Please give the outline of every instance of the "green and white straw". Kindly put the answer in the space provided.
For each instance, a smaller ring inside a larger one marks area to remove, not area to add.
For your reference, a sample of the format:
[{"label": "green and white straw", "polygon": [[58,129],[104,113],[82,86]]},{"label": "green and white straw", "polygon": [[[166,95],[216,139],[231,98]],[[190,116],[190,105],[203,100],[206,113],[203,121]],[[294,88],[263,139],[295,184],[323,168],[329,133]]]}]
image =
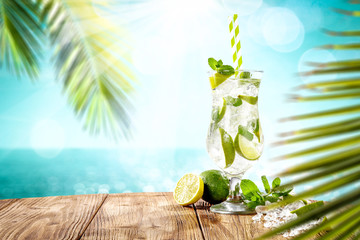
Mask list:
[{"label": "green and white straw", "polygon": [[[241,44],[240,42],[239,31],[239,26],[237,20],[238,16],[239,15],[235,14],[231,17],[229,17],[229,28],[231,39],[231,46],[233,54],[233,65],[235,70],[239,70],[242,64]],[[236,74],[237,76],[237,71]]]}]

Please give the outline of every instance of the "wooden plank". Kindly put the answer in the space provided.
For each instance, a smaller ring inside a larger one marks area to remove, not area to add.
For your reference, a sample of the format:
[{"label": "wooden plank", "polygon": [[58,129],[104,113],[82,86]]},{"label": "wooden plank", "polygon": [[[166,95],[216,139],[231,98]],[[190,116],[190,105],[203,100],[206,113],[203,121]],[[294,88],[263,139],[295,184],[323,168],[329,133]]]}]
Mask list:
[{"label": "wooden plank", "polygon": [[4,208],[8,206],[14,202],[18,200],[19,199],[7,199],[3,200],[0,200],[0,211]]},{"label": "wooden plank", "polygon": [[98,240],[105,239],[203,239],[196,216],[194,209],[191,207],[183,207],[176,204],[171,193],[133,193],[129,194],[110,194],[99,211],[85,232],[81,239],[83,240],[94,239]]},{"label": "wooden plank", "polygon": [[0,211],[0,239],[25,239],[29,240],[36,239],[77,239],[84,231],[108,195],[96,195],[61,196],[55,197],[34,198],[20,199]]},{"label": "wooden plank", "polygon": [[[253,222],[252,217],[255,215],[236,215],[216,214],[211,212],[209,208],[210,206],[209,204],[203,201],[198,201],[195,205],[196,212],[198,216],[205,239],[209,239],[234,240],[238,239],[245,240],[249,240],[259,236],[263,233],[269,230],[269,229],[263,227],[263,224]],[[279,235],[271,239],[276,240],[280,240],[287,239]]]}]

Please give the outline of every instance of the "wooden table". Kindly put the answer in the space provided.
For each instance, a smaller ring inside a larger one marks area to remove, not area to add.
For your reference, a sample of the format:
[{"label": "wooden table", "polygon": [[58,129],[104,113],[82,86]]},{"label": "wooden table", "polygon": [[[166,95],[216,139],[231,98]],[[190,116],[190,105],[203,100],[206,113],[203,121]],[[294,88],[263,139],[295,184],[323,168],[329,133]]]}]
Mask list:
[{"label": "wooden table", "polygon": [[[49,197],[20,199],[0,200],[0,239],[8,240],[15,239],[49,239],[53,240],[60,239],[149,239],[222,239],[252,239],[265,231],[261,224],[255,224],[252,220],[252,215],[229,215],[215,214],[209,211],[209,205],[202,201],[188,207],[183,207],[176,204],[172,197],[172,193],[127,193],[125,194],[103,194]],[[280,236],[272,239],[285,239]]]}]

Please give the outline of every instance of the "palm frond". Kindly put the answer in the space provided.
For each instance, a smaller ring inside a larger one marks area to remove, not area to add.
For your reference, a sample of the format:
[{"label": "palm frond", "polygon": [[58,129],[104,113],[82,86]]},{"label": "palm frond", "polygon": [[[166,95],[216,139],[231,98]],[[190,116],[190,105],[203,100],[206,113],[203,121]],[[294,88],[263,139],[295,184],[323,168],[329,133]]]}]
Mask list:
[{"label": "palm frond", "polygon": [[332,129],[336,129],[337,128],[342,127],[345,125],[351,124],[355,124],[358,122],[360,122],[360,117],[356,117],[354,118],[327,124],[322,125],[318,125],[316,126],[297,130],[289,132],[286,132],[279,134],[279,136],[284,137],[292,136],[297,135],[312,133],[320,132],[325,131]]},{"label": "palm frond", "polygon": [[340,108],[324,111],[306,114],[299,115],[280,119],[281,122],[292,120],[300,120],[314,118],[321,117],[325,117],[338,115],[347,114],[351,114],[360,112],[360,105],[354,105],[348,107]]},{"label": "palm frond", "polygon": [[[321,143],[317,142],[311,142],[311,146],[274,158],[278,160],[287,160],[299,157],[310,156],[321,153],[319,156],[310,158],[279,173],[280,176],[291,176],[291,180],[284,185],[291,185],[310,184],[313,188],[306,190],[271,207],[275,207],[308,197],[316,196],[342,188],[345,193],[341,196],[319,208],[314,210],[263,235],[261,239],[267,238],[290,228],[304,224],[314,219],[326,216],[328,220],[299,235],[293,239],[307,239],[314,237],[322,231],[321,239],[337,239],[360,238],[360,190],[356,183],[360,183],[360,115],[360,104],[350,105],[346,101],[343,106],[339,108],[303,114],[282,119],[284,121],[331,117],[341,115],[347,116],[357,115],[354,117],[283,133],[279,135],[282,139],[273,145],[295,144],[300,142],[314,141],[318,139],[322,139]],[[342,78],[332,81],[314,82],[299,86],[296,90],[312,90],[313,95],[293,95],[292,99],[300,102],[305,101],[336,100],[349,98],[360,99],[360,78],[358,76],[351,78]],[[360,59],[349,59],[338,61],[320,63],[312,62],[307,64],[316,68],[311,71],[299,74],[303,76],[340,74],[339,75],[353,73],[360,74]],[[348,44],[331,44],[320,47],[321,49],[346,50],[360,50],[360,42]],[[342,31],[338,32],[326,30],[324,31],[331,36],[355,37],[360,35],[360,31]],[[351,16],[360,16],[359,11],[351,11],[335,9],[339,13]],[[337,136],[343,136],[340,140],[330,140]],[[320,180],[321,184],[315,185],[314,181]]]},{"label": "palm frond", "polygon": [[338,13],[350,16],[359,17],[360,17],[360,11],[350,11],[337,8],[334,8],[334,11]]},{"label": "palm frond", "polygon": [[279,174],[283,176],[286,175],[291,175],[297,173],[306,172],[310,170],[316,169],[320,169],[327,166],[327,165],[330,165],[342,162],[351,161],[353,158],[358,159],[358,155],[360,154],[360,150],[356,147],[354,147],[354,148],[336,152],[335,154],[333,153],[317,158],[313,159],[312,160],[293,167],[290,167]]},{"label": "palm frond", "polygon": [[333,31],[324,29],[323,31],[327,34],[333,36],[360,36],[360,31]]},{"label": "palm frond", "polygon": [[[314,235],[319,232],[333,226],[334,223],[340,223],[345,220],[351,218],[355,215],[359,215],[358,213],[360,210],[360,201],[359,203],[360,195],[360,191],[353,191],[341,197],[336,199],[322,207],[313,210],[304,215],[299,217],[294,220],[287,223],[273,230],[266,233],[258,238],[256,239],[266,239],[293,227],[301,225],[306,223],[314,219],[320,218],[332,212],[337,211],[333,217],[330,217],[328,221],[325,221],[311,230],[304,233],[297,238],[300,239],[309,239],[302,236],[313,234]],[[353,208],[347,209],[352,203],[354,206]]]},{"label": "palm frond", "polygon": [[39,7],[34,1],[18,0],[2,0],[0,3],[0,42],[1,46],[0,51],[0,66],[5,65],[9,71],[20,77],[25,75],[29,77],[33,80],[39,75],[39,62],[42,56],[42,50],[44,34],[38,15],[40,11]]},{"label": "palm frond", "polygon": [[[357,66],[349,66],[332,68],[316,69],[311,71],[299,73],[299,75],[303,76],[320,75],[326,74],[343,73],[349,73],[358,72],[360,69],[360,65],[355,65]],[[359,46],[360,48],[360,45]]]},{"label": "palm frond", "polygon": [[97,15],[90,0],[79,1],[53,0],[43,1],[42,18],[48,26],[48,34],[56,50],[54,60],[59,79],[63,82],[64,89],[76,114],[83,119],[85,128],[95,134],[101,132],[116,139],[120,137],[129,137],[131,121],[130,116],[133,109],[131,101],[133,93],[135,89],[136,79],[133,72],[129,66],[130,60],[129,51],[130,45],[125,42],[126,34],[123,30]]},{"label": "palm frond", "polygon": [[327,81],[310,83],[299,86],[297,89],[310,89],[328,87],[335,87],[354,86],[360,86],[360,79],[358,76],[357,78],[345,79],[341,79],[334,81]]},{"label": "palm frond", "polygon": [[354,43],[352,44],[331,44],[325,45],[318,47],[321,49],[326,49],[343,50],[355,50],[360,49],[360,44],[358,43]]},{"label": "palm frond", "polygon": [[[318,101],[329,100],[342,99],[346,99],[359,98],[360,96],[360,92],[351,92],[349,93],[334,94],[328,95],[306,96],[306,97],[299,95],[290,95],[289,100],[305,102],[306,101]],[[333,91],[335,91],[334,88]]]},{"label": "palm frond", "polygon": [[344,125],[340,125],[337,127],[328,128],[322,131],[318,131],[314,133],[295,137],[276,142],[273,144],[276,145],[287,144],[301,142],[307,140],[312,140],[325,137],[334,136],[334,135],[339,136],[343,134],[346,134],[360,131],[360,122],[356,122]]},{"label": "palm frond", "polygon": [[360,0],[349,0],[347,1],[351,4],[360,4]]}]

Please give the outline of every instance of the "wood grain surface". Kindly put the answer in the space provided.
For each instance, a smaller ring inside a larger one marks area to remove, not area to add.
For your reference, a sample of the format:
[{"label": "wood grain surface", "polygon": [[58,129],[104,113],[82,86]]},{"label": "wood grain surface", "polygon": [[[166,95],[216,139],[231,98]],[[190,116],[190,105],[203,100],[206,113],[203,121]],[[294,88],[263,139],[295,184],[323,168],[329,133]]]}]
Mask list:
[{"label": "wood grain surface", "polygon": [[[252,239],[259,236],[269,230],[269,229],[263,227],[263,225],[259,223],[254,223],[252,219],[253,215],[236,215],[218,214],[211,212],[209,208],[210,206],[209,204],[203,201],[198,201],[195,205],[197,213],[205,239],[219,239],[223,240]],[[279,235],[271,239],[276,240],[280,240],[287,239]]]},{"label": "wood grain surface", "polygon": [[191,207],[182,207],[176,204],[171,193],[133,193],[131,194],[121,194],[109,195],[101,208],[85,232],[81,239],[92,239],[96,240],[105,239],[203,239],[194,209]]},{"label": "wood grain surface", "polygon": [[4,200],[0,200],[0,210],[8,206],[12,203],[18,200],[19,199],[6,199]]},{"label": "wood grain surface", "polygon": [[95,213],[108,195],[81,195],[75,196],[34,198],[20,199],[12,203],[0,211],[0,239],[8,240],[17,239],[66,239],[78,239],[90,222]]},{"label": "wood grain surface", "polygon": [[[24,239],[28,240],[79,239],[83,240],[122,239],[189,239],[224,240],[228,239],[235,240],[239,239],[248,240],[253,239],[268,230],[263,227],[261,223],[253,223],[252,219],[253,215],[229,215],[217,214],[210,212],[208,204],[202,201],[197,202],[194,206],[184,207],[180,206],[173,201],[172,193],[124,193],[122,194],[108,194],[67,196],[4,200],[0,200],[0,240]],[[277,236],[271,239],[278,240],[286,239],[281,236]]]}]

